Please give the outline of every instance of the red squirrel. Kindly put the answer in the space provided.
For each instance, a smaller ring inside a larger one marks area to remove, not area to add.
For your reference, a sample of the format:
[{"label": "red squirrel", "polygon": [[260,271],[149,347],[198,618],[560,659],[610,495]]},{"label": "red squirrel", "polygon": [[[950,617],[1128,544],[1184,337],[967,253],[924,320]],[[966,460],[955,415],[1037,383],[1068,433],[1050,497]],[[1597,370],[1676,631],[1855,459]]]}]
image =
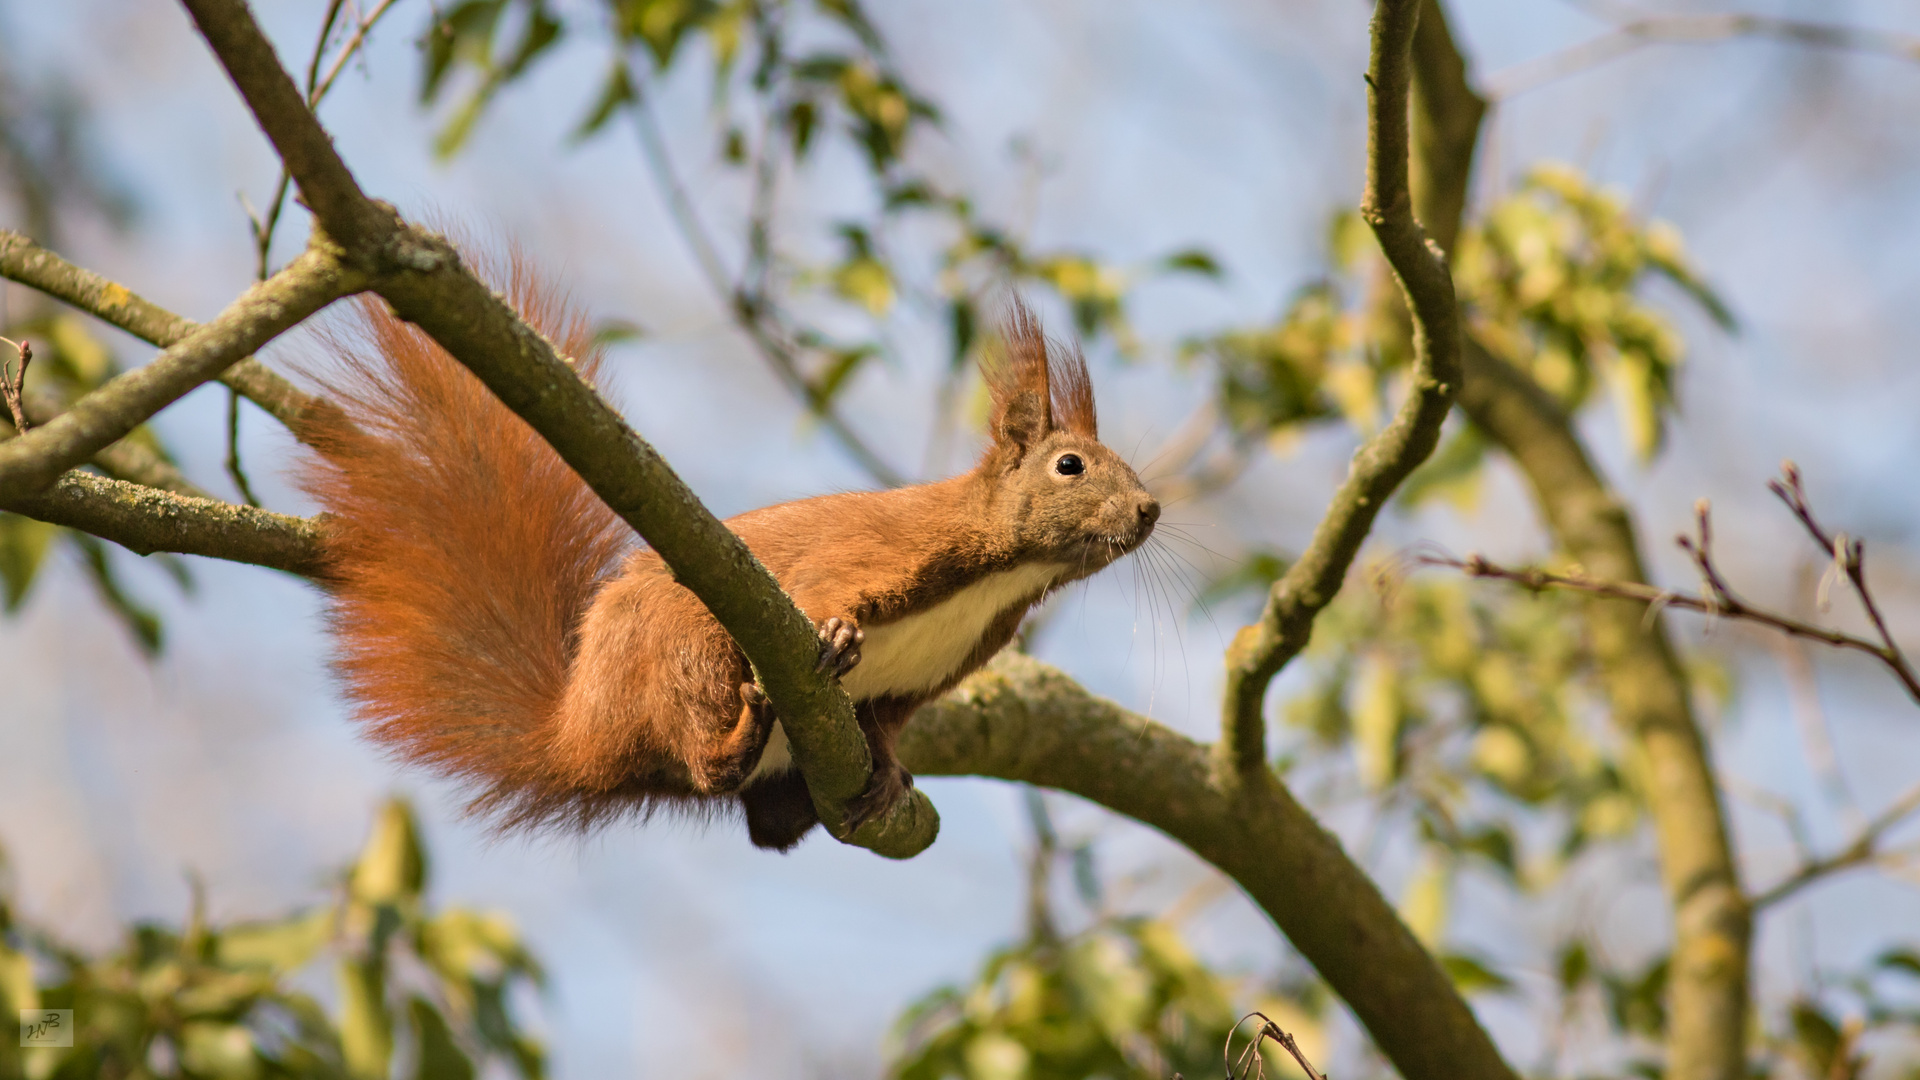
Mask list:
[{"label": "red squirrel", "polygon": [[[619,816],[671,808],[709,812],[739,801],[753,845],[787,851],[819,820],[778,721],[737,645],[706,609],[529,427],[423,333],[366,297],[349,323],[326,335],[339,362],[313,378],[338,406],[309,423],[297,479],[331,516],[327,610],[338,649],[334,664],[366,734],[397,756],[478,789],[472,808],[502,827],[590,827]],[[1016,302],[1002,329],[1002,360],[984,367],[991,393],[990,444],[970,471],[935,483],[800,499],[745,513],[726,521],[821,631],[820,670],[834,672],[852,699],[875,765],[871,785],[851,808],[852,826],[889,807],[913,782],[894,754],[895,736],[918,708],[982,666],[1012,638],[1027,611],[1049,592],[1096,572],[1146,541],[1161,509],[1126,462],[1098,440],[1092,387],[1081,355],[1049,343],[1034,317]],[[602,358],[584,321],[515,258],[509,273],[509,301],[593,382]]]}]

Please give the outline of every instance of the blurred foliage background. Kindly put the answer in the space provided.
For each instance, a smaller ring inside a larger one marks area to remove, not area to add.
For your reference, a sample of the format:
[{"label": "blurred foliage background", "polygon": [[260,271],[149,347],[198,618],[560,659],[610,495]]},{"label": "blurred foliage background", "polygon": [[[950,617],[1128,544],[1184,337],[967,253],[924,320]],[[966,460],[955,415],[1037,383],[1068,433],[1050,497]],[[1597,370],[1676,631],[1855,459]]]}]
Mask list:
[{"label": "blurred foliage background", "polygon": [[[1095,359],[1104,413],[1151,449],[1135,458],[1174,512],[1133,572],[1133,621],[1156,633],[1155,670],[1177,646],[1200,729],[1211,723],[1214,626],[1230,633],[1285,568],[1324,490],[1294,490],[1295,473],[1331,474],[1404,394],[1405,328],[1372,237],[1352,211],[1354,163],[1335,169],[1337,198],[1300,212],[1311,237],[1285,275],[1235,269],[1232,233],[1159,243],[1160,229],[1035,227],[1032,190],[1060,182],[1057,155],[1099,151],[1016,139],[988,161],[1026,187],[1010,198],[960,158],[956,81],[903,13],[844,0],[357,0],[275,10],[283,54],[319,103],[341,78],[410,94],[427,153],[453,171],[504,133],[511,152],[546,163],[631,148],[616,197],[656,199],[714,318],[784,397],[757,415],[807,418],[777,438],[833,463],[823,486],[891,484],[944,472],[963,459],[982,414],[972,360],[1007,289],[1033,296]],[[1403,545],[1424,536],[1547,561],[1530,508],[1485,436],[1458,417],[1282,689],[1274,765],[1372,870],[1529,1076],[1660,1076],[1666,929],[1655,916],[1598,913],[1652,879],[1644,768],[1610,727],[1574,599],[1411,571]],[[75,1009],[72,1050],[0,1048],[0,1076],[545,1076],[548,1056],[527,1022],[545,975],[505,917],[426,903],[426,856],[411,812],[393,802],[327,903],[268,920],[214,924],[198,899],[183,926],[139,921],[106,950],[63,944],[59,921],[0,905],[0,992],[10,1009]],[[1386,1069],[1298,958],[1247,944],[1264,922],[1207,923],[1229,888],[1161,848],[1120,871],[1095,860],[1106,824],[1028,793],[1022,808],[1025,931],[897,1013],[880,1059],[794,1066],[821,1075],[882,1071],[905,1080],[1213,1076],[1234,1021],[1256,1008],[1281,1021],[1323,1069],[1343,1077]],[[1717,431],[1687,437],[1691,354],[1744,364],[1771,323],[1715,283],[1731,275],[1587,163],[1524,158],[1503,141],[1483,170],[1452,260],[1470,334],[1580,417],[1617,483],[1638,496],[1674,455],[1705,455]],[[1805,908],[1763,948],[1752,1074],[1809,1079],[1920,1077],[1920,967],[1911,894],[1874,892],[1835,908],[1857,925],[1844,958],[1819,949]],[[1773,721],[1791,703],[1799,726],[1764,752],[1818,774],[1786,795],[1747,779],[1753,760],[1721,755],[1744,851],[1788,842],[1787,870],[1811,862],[1891,797],[1856,796],[1834,753],[1856,719],[1821,711],[1822,682],[1803,652],[1731,629],[1689,642],[1687,671],[1716,735],[1734,741],[1743,709]],[[138,233],[140,192],[71,78],[0,67],[0,147],[10,223],[51,247],[108,247]],[[125,578],[130,558],[85,536],[0,513],[0,578],[11,614],[65,561],[154,664],[193,577],[179,559]],[[65,402],[124,368],[132,350],[87,320],[9,288],[3,333],[35,342],[34,389]],[[140,444],[251,500],[259,418],[229,400],[225,422],[139,432]],[[304,219],[281,185],[249,172],[245,254],[256,277],[298,248]],[[1848,505],[1892,541],[1879,549],[1904,629],[1914,626],[1911,487]],[[599,326],[616,348],[671,348],[682,289],[660,298],[624,291]],[[1766,155],[1790,156],[1812,122],[1773,98],[1747,116]],[[1884,885],[1916,881],[1914,829],[1893,822],[1868,863]],[[1768,54],[1756,77],[1830,93],[1840,78],[1789,49]],[[1896,703],[1896,732],[1851,743],[1912,782],[1912,713]],[[1920,86],[1920,66],[1884,64],[1870,108],[1898,116]],[[1462,2],[1449,8],[1495,51],[1513,52],[1494,21],[1534,11]],[[1779,544],[1743,565],[1778,578],[1783,603],[1809,603],[1810,576],[1779,573]],[[1027,646],[1044,652],[1074,618],[1064,600],[1029,627]],[[1313,21],[1302,4],[1260,19],[1362,23],[1351,3]],[[1883,6],[1799,12],[1784,15],[1901,21]],[[1061,20],[1104,33],[1121,15],[1076,8]],[[1876,673],[1821,664],[1828,685],[1856,686]],[[1780,878],[1783,860],[1751,858],[1750,878]],[[1643,535],[1658,538],[1673,520],[1642,510]],[[1349,32],[1338,78],[1357,83]],[[1655,126],[1657,102],[1618,124]],[[1753,659],[1788,682],[1754,685]],[[1894,229],[1834,241],[1892,244]],[[1716,464],[1686,476],[1733,483]],[[1850,420],[1822,421],[1844,445]],[[1819,63],[1868,63],[1842,50]]]}]

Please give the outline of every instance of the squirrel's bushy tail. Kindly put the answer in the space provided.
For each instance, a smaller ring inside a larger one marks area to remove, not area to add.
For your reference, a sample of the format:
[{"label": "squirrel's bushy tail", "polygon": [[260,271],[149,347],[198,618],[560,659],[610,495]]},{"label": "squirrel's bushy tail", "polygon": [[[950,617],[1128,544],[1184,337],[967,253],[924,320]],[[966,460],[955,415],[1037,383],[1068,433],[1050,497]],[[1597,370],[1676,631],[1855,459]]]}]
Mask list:
[{"label": "squirrel's bushy tail", "polygon": [[[473,787],[476,808],[507,824],[551,803],[559,786],[541,746],[565,686],[578,625],[597,587],[629,546],[631,533],[544,441],[430,338],[368,295],[350,319],[326,332],[331,361],[309,374],[339,409],[320,417],[301,435],[318,453],[307,454],[296,480],[332,516],[328,612],[337,647],[334,663],[365,733],[392,753]],[[516,257],[510,258],[508,292],[514,306],[592,381],[601,360],[584,321]]]}]

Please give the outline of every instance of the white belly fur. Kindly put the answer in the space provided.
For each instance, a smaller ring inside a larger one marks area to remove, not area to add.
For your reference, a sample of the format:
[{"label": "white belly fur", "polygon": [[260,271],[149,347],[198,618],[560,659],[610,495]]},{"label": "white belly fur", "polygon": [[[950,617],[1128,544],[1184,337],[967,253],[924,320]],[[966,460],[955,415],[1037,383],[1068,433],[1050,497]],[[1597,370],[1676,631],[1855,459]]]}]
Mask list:
[{"label": "white belly fur", "polygon": [[[1014,605],[1055,581],[1067,568],[1061,564],[1037,564],[999,573],[967,586],[930,609],[885,624],[861,626],[865,636],[858,665],[842,679],[843,686],[856,701],[899,694],[923,692],[943,683],[972,653],[990,624]],[[791,768],[791,749],[782,726],[776,721],[761,759],[748,781]]]}]

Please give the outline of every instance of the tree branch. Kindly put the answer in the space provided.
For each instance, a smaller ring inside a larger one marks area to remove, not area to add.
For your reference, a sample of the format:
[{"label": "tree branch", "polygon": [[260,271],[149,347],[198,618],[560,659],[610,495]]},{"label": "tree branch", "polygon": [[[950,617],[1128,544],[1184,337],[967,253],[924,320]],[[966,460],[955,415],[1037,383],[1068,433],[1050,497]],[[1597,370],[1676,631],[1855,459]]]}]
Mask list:
[{"label": "tree branch", "polygon": [[1456,46],[1439,0],[1425,0],[1412,48],[1413,84],[1411,188],[1415,215],[1439,249],[1452,253],[1463,218],[1479,132],[1488,106],[1470,83],[1464,58]]},{"label": "tree branch", "polygon": [[1757,913],[1786,899],[1801,889],[1835,873],[1873,861],[1881,856],[1879,842],[1885,834],[1904,822],[1920,809],[1920,785],[1910,789],[1879,815],[1865,825],[1854,838],[1833,855],[1808,862],[1779,883],[1754,897],[1751,904]]},{"label": "tree branch", "polygon": [[[1874,653],[1891,668],[1916,701],[1920,701],[1920,678],[1892,635],[1873,596],[1864,574],[1864,543],[1843,533],[1831,534],[1816,519],[1807,500],[1798,468],[1792,461],[1785,461],[1782,468],[1782,478],[1769,482],[1768,489],[1787,505],[1825,556],[1832,559],[1835,570],[1846,576],[1880,639],[1881,647]],[[1706,534],[1702,524],[1702,550],[1704,554]]]},{"label": "tree branch", "polygon": [[1203,857],[1238,882],[1357,1015],[1375,1042],[1406,1080],[1512,1080],[1514,1075],[1451,982],[1363,871],[1280,784],[1246,786],[1218,773],[1214,749],[1086,692],[1064,674],[1023,655],[1007,653],[945,698],[925,706],[901,735],[900,757],[918,775],[986,775],[1069,791],[1156,828]]},{"label": "tree branch", "polygon": [[1713,559],[1710,508],[1704,498],[1696,504],[1696,535],[1678,535],[1677,544],[1690,555],[1700,574],[1703,588],[1700,596],[1690,596],[1636,581],[1615,581],[1590,577],[1583,566],[1565,575],[1532,568],[1515,569],[1498,566],[1473,553],[1463,560],[1429,553],[1415,555],[1418,564],[1456,568],[1472,576],[1512,581],[1530,589],[1562,588],[1599,596],[1651,604],[1655,610],[1671,607],[1768,626],[1786,634],[1868,654],[1883,663],[1916,701],[1920,704],[1920,679],[1886,626],[1864,576],[1864,544],[1843,534],[1831,534],[1817,522],[1808,504],[1797,467],[1790,461],[1783,463],[1783,477],[1769,482],[1769,489],[1786,503],[1824,554],[1835,561],[1837,571],[1848,577],[1879,637],[1875,641],[1820,626],[1754,606],[1732,590]]},{"label": "tree branch", "polygon": [[[146,446],[128,441],[120,441],[109,445],[94,456],[92,463],[110,476],[133,483],[178,494],[211,499],[209,494],[192,483],[170,462]],[[62,413],[62,407],[48,395],[30,392],[25,399],[25,410],[31,426],[47,424]],[[0,421],[0,440],[12,438],[15,428]]]},{"label": "tree branch", "polygon": [[311,248],[280,273],[250,289],[211,322],[197,329],[144,366],[119,376],[81,398],[68,411],[51,422],[0,445],[0,494],[17,498],[45,488],[69,468],[81,464],[149,419],[152,415],[327,304],[362,287],[365,278],[344,268],[326,249]]},{"label": "tree branch", "polygon": [[[124,286],[68,262],[17,232],[0,228],[0,275],[50,296],[163,349],[182,342],[200,326],[137,295]],[[218,378],[297,433],[301,416],[321,402],[249,356],[230,367]]]},{"label": "tree branch", "polygon": [[814,670],[818,638],[813,626],[742,542],[709,512],[656,452],[544,340],[467,268],[447,240],[403,221],[388,207],[363,196],[242,0],[182,0],[285,162],[328,238],[343,247],[343,262],[367,269],[371,283],[401,317],[419,325],[550,443],[591,488],[662,556],[679,580],[697,595],[745,652],[778,713],[822,820],[834,836],[891,857],[911,857],[931,843],[938,830],[938,814],[918,790],[849,836],[845,804],[865,790],[873,767],[849,700],[836,681]]},{"label": "tree branch", "polygon": [[393,234],[397,219],[391,208],[366,197],[323,129],[316,121],[306,99],[280,63],[273,48],[255,22],[245,0],[181,0],[220,61],[299,188],[302,200],[325,232],[348,250],[356,252]]},{"label": "tree branch", "polygon": [[[1744,1077],[1748,971],[1752,916],[1736,869],[1720,797],[1705,741],[1692,710],[1689,687],[1659,618],[1649,618],[1645,600],[1595,597],[1584,608],[1589,639],[1615,720],[1642,751],[1649,811],[1657,832],[1662,877],[1676,929],[1669,988],[1668,1075],[1676,1080],[1739,1080]],[[1529,377],[1468,339],[1461,408],[1521,467],[1557,546],[1593,578],[1644,584],[1646,580],[1630,515],[1589,460],[1566,414]]]},{"label": "tree branch", "polygon": [[1900,59],[1920,62],[1920,38],[1885,31],[1750,14],[1710,14],[1641,17],[1624,21],[1605,34],[1532,61],[1526,61],[1498,73],[1488,80],[1494,99],[1503,100],[1655,44],[1692,44],[1713,43],[1741,37],[1765,37],[1811,47],[1835,48],[1877,53]]},{"label": "tree branch", "polygon": [[628,79],[637,91],[629,106],[645,160],[670,214],[713,292],[774,373],[777,379],[809,409],[852,459],[877,483],[892,488],[904,484],[906,479],[875,452],[849,424],[832,401],[823,399],[801,370],[796,348],[764,291],[750,287],[744,276],[737,282],[725,264],[680,179],[651,105],[652,89],[629,62]]},{"label": "tree branch", "polygon": [[36,494],[0,499],[0,509],[81,531],[116,543],[142,555],[161,551],[204,556],[267,567],[310,578],[324,579],[325,567],[322,542],[324,521],[304,519],[205,498],[186,496],[77,471],[64,474],[52,486]]},{"label": "tree branch", "polygon": [[[1641,602],[1595,598],[1585,606],[1588,635],[1615,720],[1642,752],[1650,811],[1658,837],[1662,877],[1675,928],[1668,996],[1667,1076],[1675,1080],[1740,1080],[1744,1077],[1752,916],[1737,874],[1715,776],[1691,706],[1689,688],[1661,624]],[[1464,382],[1459,402],[1472,421],[1511,457],[1525,475],[1557,546],[1596,577],[1644,582],[1632,518],[1590,462],[1568,416],[1529,377],[1483,350],[1469,336],[1463,343]],[[1476,129],[1464,119],[1448,127],[1461,138],[1421,140],[1420,150],[1454,157],[1425,168],[1426,175],[1466,178],[1478,142],[1463,135]],[[1464,70],[1445,56],[1416,65],[1415,78],[1424,80]],[[1436,84],[1422,99],[1473,109],[1469,98]],[[1433,34],[1422,44],[1437,49],[1452,43]],[[1433,0],[1428,15],[1443,18],[1440,2]],[[1434,226],[1443,233],[1458,226],[1453,223]]]},{"label": "tree branch", "polygon": [[[1554,587],[1608,598],[1634,601],[1660,609],[1674,608],[1768,626],[1789,635],[1866,653],[1891,666],[1899,678],[1899,670],[1880,643],[1755,607],[1732,594],[1713,594],[1710,599],[1636,582],[1593,579],[1580,572],[1557,573],[1536,567],[1510,567],[1494,564],[1474,552],[1463,558],[1420,552],[1413,560],[1421,565],[1456,569],[1472,577],[1504,580],[1536,592]],[[1920,702],[1920,694],[1910,685],[1907,690]]]},{"label": "tree branch", "polygon": [[1398,484],[1431,453],[1460,382],[1460,330],[1450,271],[1414,216],[1408,177],[1408,90],[1412,68],[1409,58],[1422,0],[1379,0],[1372,25],[1373,47],[1368,76],[1370,116],[1367,183],[1360,209],[1385,251],[1412,315],[1414,359],[1410,392],[1390,424],[1361,447],[1306,550],[1274,586],[1259,621],[1239,630],[1227,652],[1222,746],[1232,771],[1244,777],[1267,776],[1263,695],[1275,674],[1307,645],[1315,617],[1333,599],[1377,514]]}]

